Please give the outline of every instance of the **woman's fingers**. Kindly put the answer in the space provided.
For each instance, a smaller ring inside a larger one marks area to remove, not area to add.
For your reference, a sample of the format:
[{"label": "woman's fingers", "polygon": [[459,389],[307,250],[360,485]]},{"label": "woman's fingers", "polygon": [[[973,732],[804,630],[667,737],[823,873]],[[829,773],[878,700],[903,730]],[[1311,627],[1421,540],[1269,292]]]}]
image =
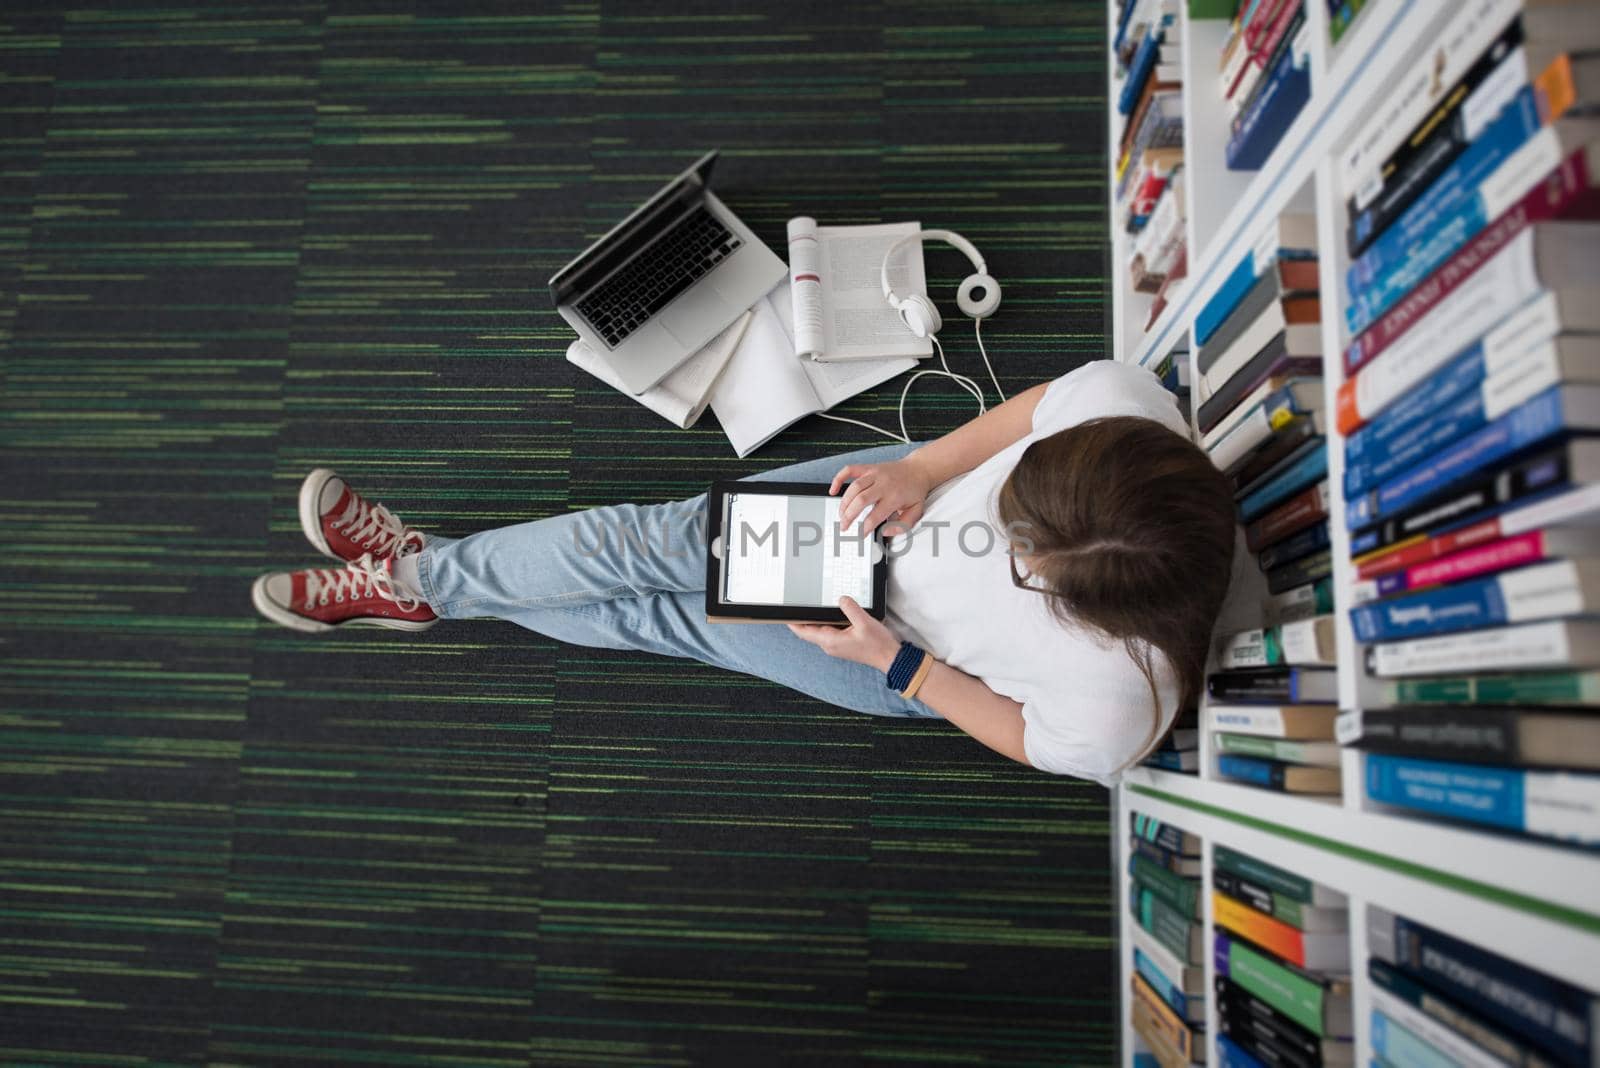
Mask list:
[{"label": "woman's fingers", "polygon": [[898,513],[883,526],[883,534],[890,537],[908,534],[921,517],[923,513],[923,506],[920,502],[901,509]]},{"label": "woman's fingers", "polygon": [[841,529],[847,529],[861,512],[881,498],[883,491],[877,488],[876,480],[864,475],[851,483],[841,502],[839,525]]},{"label": "woman's fingers", "polygon": [[861,465],[847,465],[834,476],[829,489],[829,495],[837,495],[844,484],[848,480],[855,479],[867,473],[871,468]]}]

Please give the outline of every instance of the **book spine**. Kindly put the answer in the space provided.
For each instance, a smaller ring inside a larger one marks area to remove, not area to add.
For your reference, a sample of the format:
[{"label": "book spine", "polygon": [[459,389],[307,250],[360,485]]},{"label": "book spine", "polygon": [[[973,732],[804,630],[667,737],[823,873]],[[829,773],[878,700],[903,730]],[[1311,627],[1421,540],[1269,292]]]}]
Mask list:
[{"label": "book spine", "polygon": [[1259,568],[1265,572],[1298,560],[1329,547],[1330,539],[1328,523],[1322,522],[1282,541],[1263,549],[1258,558]]},{"label": "book spine", "polygon": [[1138,48],[1118,100],[1118,109],[1120,114],[1127,115],[1134,109],[1145,84],[1153,70],[1160,40],[1164,35],[1153,27],[1142,40]]},{"label": "book spine", "polygon": [[1420,981],[1493,1023],[1500,1024],[1572,1064],[1592,1065],[1594,1056],[1593,1021],[1596,1015],[1595,995],[1406,918],[1394,916],[1392,937],[1400,965],[1415,971]]},{"label": "book spine", "polygon": [[1369,464],[1395,441],[1403,442],[1417,435],[1419,426],[1427,421],[1438,409],[1479,388],[1486,378],[1481,340],[1423,379],[1414,390],[1403,395],[1365,424],[1346,436],[1345,453],[1347,465]]},{"label": "book spine", "polygon": [[1555,667],[1568,662],[1574,653],[1568,642],[1570,622],[1540,622],[1379,644],[1369,650],[1375,672],[1382,676],[1425,674],[1469,670],[1512,670]]},{"label": "book spine", "polygon": [[[1490,221],[1540,183],[1561,161],[1562,144],[1559,130],[1548,129],[1518,144],[1485,179],[1472,185],[1424,221],[1416,221],[1408,231],[1417,233],[1416,243],[1408,247],[1398,244],[1399,235],[1392,231],[1381,238],[1365,256],[1371,261],[1366,268],[1351,274],[1346,311],[1347,325],[1352,335],[1366,329],[1404,295],[1481,231]],[[1532,108],[1531,102],[1525,108],[1520,105],[1508,110],[1506,118],[1516,118]],[[1471,147],[1459,164],[1474,156]]]},{"label": "book spine", "polygon": [[1347,201],[1348,214],[1347,243],[1352,260],[1458,157],[1480,132],[1482,125],[1504,106],[1526,80],[1526,62],[1512,54],[1522,42],[1520,19],[1512,21],[1489,48],[1480,56],[1426,118],[1378,169],[1376,180]]},{"label": "book spine", "polygon": [[1254,260],[1247,255],[1230,273],[1217,292],[1198,313],[1195,322],[1196,342],[1203,346],[1247,293],[1257,277]]},{"label": "book spine", "polygon": [[1323,1058],[1323,1043],[1318,1037],[1228,979],[1218,976],[1214,983],[1220,1029],[1252,1046],[1263,1040],[1272,1046],[1275,1053],[1288,1058],[1293,1065],[1319,1066]]},{"label": "book spine", "polygon": [[1547,499],[1563,496],[1571,469],[1571,457],[1566,446],[1558,446],[1506,469],[1483,472],[1463,485],[1453,488],[1446,497],[1426,501],[1351,537],[1351,550],[1353,557],[1425,533],[1469,526],[1499,515],[1515,502],[1528,499],[1519,510],[1536,508]]},{"label": "book spine", "polygon": [[1402,264],[1432,235],[1454,224],[1453,220],[1460,217],[1464,226],[1481,227],[1487,220],[1485,204],[1479,202],[1478,188],[1493,177],[1495,171],[1541,128],[1531,87],[1524,85],[1512,102],[1461,155],[1394,224],[1377,238],[1363,255],[1348,266],[1346,279],[1352,299]]},{"label": "book spine", "polygon": [[1386,998],[1405,1003],[1442,1027],[1463,1038],[1502,1065],[1508,1064],[1525,1068],[1553,1068],[1553,1063],[1498,1030],[1492,1028],[1417,982],[1391,964],[1372,957],[1368,962],[1368,972],[1375,994],[1381,992]]},{"label": "book spine", "polygon": [[1278,1011],[1290,1020],[1319,1037],[1327,1034],[1323,1015],[1324,989],[1297,973],[1240,943],[1219,930],[1214,939],[1214,974],[1230,979],[1247,992]]},{"label": "book spine", "polygon": [[1408,712],[1383,709],[1354,710],[1351,726],[1341,725],[1340,742],[1371,752],[1435,761],[1511,765],[1522,764],[1519,742],[1519,713],[1508,709],[1460,709],[1423,717]]},{"label": "book spine", "polygon": [[1482,428],[1486,424],[1482,391],[1474,391],[1449,401],[1441,399],[1432,415],[1414,424],[1412,428],[1366,460],[1347,461],[1344,490],[1347,498],[1358,497],[1370,488],[1420,462],[1434,452]]},{"label": "book spine", "polygon": [[1131,844],[1136,853],[1172,872],[1183,875],[1184,857],[1164,847],[1146,839],[1136,837]]},{"label": "book spine", "polygon": [[1276,594],[1330,576],[1332,569],[1332,559],[1331,550],[1324,550],[1291,562],[1266,572],[1266,582],[1269,593]]},{"label": "book spine", "polygon": [[[1426,316],[1435,321],[1429,313],[1521,236],[1532,224],[1560,217],[1583,206],[1588,198],[1590,176],[1582,152],[1569,156],[1557,170],[1471,240],[1350,343],[1345,355],[1347,375],[1373,360]],[[1516,242],[1523,252],[1509,255],[1502,268],[1520,266],[1523,280],[1536,275],[1532,238]],[[1481,288],[1484,300],[1492,297],[1497,287]],[[1476,305],[1469,302],[1461,310],[1471,311]],[[1341,392],[1341,427],[1345,400]],[[1441,315],[1438,321],[1448,326],[1449,320]]]},{"label": "book spine", "polygon": [[1200,406],[1196,414],[1197,423],[1203,433],[1208,432],[1222,421],[1226,415],[1248,395],[1270,379],[1280,376],[1316,376],[1322,373],[1322,359],[1320,355],[1287,356],[1280,340],[1276,340]]},{"label": "book spine", "polygon": [[1281,272],[1270,266],[1256,280],[1206,344],[1196,353],[1196,367],[1202,376],[1209,372],[1219,359],[1256,319],[1276,302],[1282,299]]},{"label": "book spine", "polygon": [[1472,675],[1435,679],[1425,678],[1393,680],[1385,684],[1384,703],[1388,705],[1524,705],[1547,706],[1600,704],[1600,672],[1551,671],[1508,674]]},{"label": "book spine", "polygon": [[1495,40],[1506,26],[1521,10],[1521,0],[1471,0],[1452,15],[1447,32],[1434,41],[1429,62],[1415,64],[1351,140],[1337,162],[1338,188],[1351,195],[1366,188],[1378,172],[1381,164],[1430,113],[1438,101],[1430,87],[1454,85]]},{"label": "book spine", "polygon": [[1269,81],[1252,103],[1249,110],[1242,114],[1237,128],[1225,149],[1226,165],[1230,170],[1256,170],[1262,167],[1310,95],[1310,74],[1308,66],[1298,65],[1297,46],[1291,45],[1281,58]]},{"label": "book spine", "polygon": [[1293,498],[1246,527],[1246,540],[1249,551],[1256,552],[1328,517],[1328,483],[1322,482]]},{"label": "book spine", "polygon": [[1445,449],[1426,464],[1420,465],[1347,502],[1347,519],[1351,529],[1359,529],[1442,493],[1456,483],[1541,440],[1567,428],[1563,407],[1563,387],[1554,387]]},{"label": "book spine", "polygon": [[1163,999],[1178,1017],[1187,1021],[1190,1017],[1190,1003],[1187,995],[1175,985],[1173,981],[1160,970],[1153,961],[1136,947],[1133,952],[1133,957],[1135,969],[1157,995]]},{"label": "book spine", "polygon": [[1298,456],[1308,441],[1326,442],[1320,431],[1320,414],[1300,415],[1287,413],[1281,425],[1257,448],[1227,470],[1236,495],[1254,488],[1260,479],[1266,477],[1281,463],[1292,456]]},{"label": "book spine", "polygon": [[[1584,149],[1578,149],[1564,160],[1550,158],[1561,149],[1558,131],[1550,127],[1532,138],[1483,185],[1472,200],[1429,237],[1426,247],[1416,250],[1403,269],[1386,273],[1382,280],[1357,293],[1351,292],[1346,309],[1347,327],[1353,335],[1367,330],[1432,271],[1474,246],[1476,238],[1488,232],[1483,220],[1499,217],[1519,218],[1516,208],[1527,208],[1524,223],[1557,217],[1570,212],[1588,212],[1594,199]],[[1504,214],[1497,212],[1504,198],[1522,195]],[[1538,178],[1543,172],[1550,176],[1542,181]],[[1552,182],[1560,189],[1553,194]],[[1558,168],[1550,172],[1545,164]]]},{"label": "book spine", "polygon": [[1142,1002],[1149,1013],[1151,1022],[1157,1027],[1168,1043],[1186,1060],[1192,1060],[1194,1053],[1193,1033],[1184,1021],[1177,1017],[1170,1007],[1144,980],[1142,976],[1136,974],[1131,981],[1136,1001]]},{"label": "book spine", "polygon": [[1190,960],[1192,922],[1175,909],[1148,890],[1136,886],[1132,888],[1133,913],[1143,927],[1163,945],[1182,960]]},{"label": "book spine", "polygon": [[1260,517],[1278,503],[1324,479],[1327,474],[1327,456],[1325,447],[1309,449],[1299,460],[1266,484],[1238,502],[1241,520],[1248,523]]},{"label": "book spine", "polygon": [[1184,855],[1183,832],[1176,827],[1159,821],[1137,812],[1134,816],[1134,832],[1138,837],[1179,855]]},{"label": "book spine", "polygon": [[[1293,964],[1306,967],[1306,947],[1302,933],[1267,914],[1253,909],[1245,903],[1214,891],[1212,897],[1213,921],[1215,925],[1224,927],[1250,942]],[[1282,766],[1274,763],[1273,768],[1281,771]]]},{"label": "book spine", "polygon": [[1220,754],[1217,759],[1217,771],[1223,777],[1247,782],[1264,788],[1282,791],[1283,787],[1283,766],[1276,762],[1233,754]]},{"label": "book spine", "polygon": [[1497,578],[1486,578],[1378,603],[1354,607],[1350,613],[1351,621],[1357,640],[1362,642],[1393,641],[1504,624],[1511,620],[1504,591]]},{"label": "book spine", "polygon": [[1314,904],[1315,892],[1313,883],[1308,879],[1223,846],[1217,846],[1214,851],[1213,865],[1217,869],[1233,873],[1242,879],[1254,882],[1301,904]]},{"label": "book spine", "polygon": [[1461,1066],[1405,1027],[1392,1020],[1380,1009],[1375,1006],[1370,1011],[1370,1040],[1373,1052],[1382,1064],[1405,1065],[1409,1068],[1463,1068]]},{"label": "book spine", "polygon": [[1229,1039],[1226,1035],[1218,1035],[1214,1037],[1217,1052],[1218,1068],[1267,1068],[1266,1064]]},{"label": "book spine", "polygon": [[1306,620],[1332,611],[1331,577],[1266,598],[1262,605],[1263,622],[1269,625],[1275,625]]},{"label": "book spine", "polygon": [[1259,708],[1231,707],[1224,709],[1211,708],[1212,726],[1219,730],[1230,732],[1270,736],[1281,736],[1285,730],[1280,709],[1272,706],[1264,706]]},{"label": "book spine", "polygon": [[1136,853],[1129,858],[1129,873],[1138,883],[1184,915],[1193,917],[1198,914],[1199,892],[1199,881],[1180,876]]}]

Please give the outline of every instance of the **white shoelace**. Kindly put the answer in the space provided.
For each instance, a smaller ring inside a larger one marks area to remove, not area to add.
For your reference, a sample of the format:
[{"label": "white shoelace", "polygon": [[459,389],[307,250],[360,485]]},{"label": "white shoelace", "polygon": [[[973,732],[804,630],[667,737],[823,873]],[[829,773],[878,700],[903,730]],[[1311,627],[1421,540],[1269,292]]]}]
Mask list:
[{"label": "white shoelace", "polygon": [[344,570],[324,569],[310,569],[307,574],[305,607],[307,611],[330,602],[339,603],[373,595],[395,604],[403,611],[412,611],[420,605],[420,600],[410,596],[396,586],[389,570],[389,560],[377,561],[369,552],[356,560],[348,562]]},{"label": "white shoelace", "polygon": [[409,547],[413,552],[421,548],[423,537],[420,532],[406,526],[383,505],[369,506],[362,498],[352,493],[352,499],[344,514],[330,524],[335,529],[343,530],[352,540],[379,557],[399,554]]}]

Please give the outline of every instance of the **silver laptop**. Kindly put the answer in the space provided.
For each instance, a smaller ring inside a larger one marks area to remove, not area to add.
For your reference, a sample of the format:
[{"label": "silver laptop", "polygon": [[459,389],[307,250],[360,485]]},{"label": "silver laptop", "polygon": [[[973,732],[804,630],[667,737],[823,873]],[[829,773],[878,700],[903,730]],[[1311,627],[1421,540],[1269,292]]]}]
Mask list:
[{"label": "silver laptop", "polygon": [[786,265],[708,189],[717,152],[708,153],[550,279],[551,296],[561,315],[611,368],[631,393],[641,394],[681,364],[775,286],[786,275]]}]

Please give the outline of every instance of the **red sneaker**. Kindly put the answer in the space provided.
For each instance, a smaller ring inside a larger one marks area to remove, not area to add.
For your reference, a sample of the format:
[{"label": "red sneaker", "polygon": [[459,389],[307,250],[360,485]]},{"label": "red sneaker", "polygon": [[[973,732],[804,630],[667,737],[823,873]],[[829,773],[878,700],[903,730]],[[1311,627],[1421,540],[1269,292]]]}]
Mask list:
[{"label": "red sneaker", "polygon": [[433,625],[438,618],[425,601],[396,586],[391,571],[392,559],[376,560],[366,554],[341,569],[315,569],[264,574],[252,586],[252,599],[257,610],[269,620],[292,629],[319,634],[349,625],[377,626],[410,631],[424,631]]},{"label": "red sneaker", "polygon": [[358,494],[332,470],[319,468],[311,472],[303,482],[299,495],[299,513],[303,530],[311,544],[326,556],[349,562],[369,553],[377,560],[421,549],[424,541],[422,533],[407,526],[380,504],[372,504]]}]

